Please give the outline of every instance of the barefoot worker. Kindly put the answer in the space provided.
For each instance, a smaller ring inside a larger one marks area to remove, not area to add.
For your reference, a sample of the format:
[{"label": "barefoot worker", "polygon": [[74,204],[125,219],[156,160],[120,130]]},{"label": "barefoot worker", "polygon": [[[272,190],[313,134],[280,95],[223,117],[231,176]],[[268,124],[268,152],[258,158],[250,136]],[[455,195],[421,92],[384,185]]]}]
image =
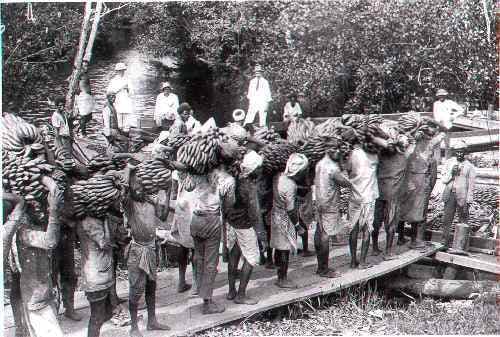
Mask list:
[{"label": "barefoot worker", "polygon": [[276,285],[282,288],[296,288],[295,284],[287,279],[287,275],[290,251],[296,252],[297,248],[297,233],[301,234],[302,229],[299,224],[299,220],[297,207],[297,181],[303,179],[308,167],[308,159],[303,154],[295,153],[290,155],[286,165],[285,171],[278,174],[274,177],[273,188],[273,203],[271,217],[271,235],[270,246],[275,249],[275,263],[278,269],[277,271],[278,277]]},{"label": "barefoot worker", "polygon": [[129,284],[129,309],[131,320],[130,337],[141,337],[142,335],[138,326],[138,307],[141,296],[145,293],[145,298],[148,316],[147,325],[147,330],[171,330],[168,326],[158,322],[156,316],[156,261],[155,242],[157,226],[159,222],[157,215],[157,208],[161,206],[158,199],[147,193],[145,186],[140,182],[143,180],[138,178],[136,168],[129,164],[124,175],[128,178],[130,189],[124,205],[124,216],[127,223],[130,228],[132,239],[128,249],[127,260]]},{"label": "barefoot worker", "polygon": [[316,207],[319,220],[315,231],[314,242],[318,263],[317,271],[316,272],[319,276],[333,278],[340,275],[328,266],[329,254],[330,238],[339,233],[341,229],[340,204],[340,187],[351,187],[351,183],[347,177],[342,172],[339,163],[341,155],[337,147],[331,147],[317,164],[315,170],[315,178],[314,182],[315,190]]},{"label": "barefoot worker", "polygon": [[383,222],[385,226],[386,236],[386,245],[384,255],[385,260],[393,259],[393,243],[395,235],[395,231],[400,219],[400,207],[402,200],[405,184],[405,178],[408,159],[415,146],[409,144],[408,137],[401,133],[395,128],[387,128],[387,132],[391,137],[393,144],[386,149],[382,150],[379,155],[379,164],[377,173],[379,190],[379,199],[377,199],[375,210],[375,217],[372,234],[373,248],[374,255],[379,255],[381,252],[378,246],[378,238],[380,228]]},{"label": "barefoot worker", "polygon": [[[241,170],[238,175],[236,183],[236,201],[233,207],[228,208],[226,219],[229,225],[227,231],[229,256],[228,265],[228,271],[229,291],[227,298],[238,304],[257,304],[258,300],[247,296],[246,291],[247,286],[254,267],[259,261],[259,251],[257,235],[263,244],[267,247],[267,237],[260,211],[256,182],[256,178],[262,165],[262,157],[254,151],[248,151],[244,157],[241,166]],[[240,282],[238,290],[236,290],[236,282],[240,257],[243,256],[243,265],[239,277]]]}]

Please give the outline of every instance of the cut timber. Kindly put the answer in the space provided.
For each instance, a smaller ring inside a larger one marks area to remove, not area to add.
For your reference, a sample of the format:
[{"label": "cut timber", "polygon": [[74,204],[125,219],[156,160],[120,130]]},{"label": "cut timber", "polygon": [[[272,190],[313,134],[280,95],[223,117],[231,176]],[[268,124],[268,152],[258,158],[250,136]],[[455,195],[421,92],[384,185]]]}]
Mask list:
[{"label": "cut timber", "polygon": [[500,292],[500,288],[497,282],[491,281],[477,281],[479,282],[464,280],[451,280],[439,279],[417,280],[406,278],[401,276],[387,284],[387,287],[391,289],[406,291],[418,295],[423,295],[439,297],[451,299],[466,299],[470,298],[472,294],[481,293],[496,293]]},{"label": "cut timber", "polygon": [[500,275],[500,264],[496,256],[494,256],[483,254],[476,254],[472,256],[467,256],[455,255],[443,252],[439,252],[434,256],[435,260],[459,266],[466,267],[470,268],[488,272],[498,274]]},{"label": "cut timber", "polygon": [[434,278],[438,277],[438,272],[435,266],[426,265],[420,264],[412,264],[407,267],[406,273],[409,278],[416,279],[427,279]]}]

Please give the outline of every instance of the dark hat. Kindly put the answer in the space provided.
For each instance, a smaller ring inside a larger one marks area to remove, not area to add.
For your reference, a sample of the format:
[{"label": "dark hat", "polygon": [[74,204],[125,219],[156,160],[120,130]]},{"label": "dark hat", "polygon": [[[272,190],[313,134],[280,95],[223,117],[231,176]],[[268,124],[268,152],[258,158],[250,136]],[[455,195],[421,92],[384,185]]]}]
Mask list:
[{"label": "dark hat", "polygon": [[65,104],[65,100],[64,96],[58,95],[60,96],[56,96],[53,101],[56,106],[60,104]]},{"label": "dark hat", "polygon": [[178,113],[182,113],[184,111],[189,111],[191,110],[191,106],[186,102],[184,102],[180,104],[177,110]]}]

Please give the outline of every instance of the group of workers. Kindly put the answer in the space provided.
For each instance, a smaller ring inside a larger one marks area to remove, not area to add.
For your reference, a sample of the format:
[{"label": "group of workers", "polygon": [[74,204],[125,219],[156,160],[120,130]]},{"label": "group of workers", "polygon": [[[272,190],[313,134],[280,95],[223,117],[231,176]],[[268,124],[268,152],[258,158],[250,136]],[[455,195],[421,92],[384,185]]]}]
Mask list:
[{"label": "group of workers", "polygon": [[[221,242],[227,257],[229,290],[226,298],[237,304],[255,305],[258,301],[246,292],[254,266],[260,263],[277,270],[276,287],[295,289],[296,285],[288,276],[290,254],[298,251],[297,237],[302,237],[302,256],[310,256],[307,232],[315,223],[314,246],[318,264],[316,272],[320,277],[334,278],[340,275],[331,265],[329,256],[331,239],[339,235],[348,227],[351,268],[371,268],[367,258],[371,239],[374,254],[381,254],[377,241],[382,223],[387,236],[383,259],[394,259],[393,240],[398,232],[398,244],[405,245],[404,223],[411,224],[410,248],[425,249],[424,237],[427,208],[441,159],[440,143],[445,140],[454,118],[462,112],[462,108],[447,98],[447,92],[439,89],[434,107],[435,130],[432,136],[413,141],[394,127],[386,131],[401,139],[403,150],[368,153],[355,133],[343,135],[354,146],[346,160],[337,148],[331,148],[315,166],[311,167],[308,158],[299,152],[289,156],[284,170],[269,178],[262,173],[263,157],[257,153],[261,144],[253,140],[252,125],[257,114],[261,126],[266,125],[268,104],[272,100],[268,83],[262,76],[262,68],[258,66],[250,83],[248,95],[250,104],[247,112],[239,108],[233,112],[233,122],[223,129],[228,137],[221,146],[219,165],[204,175],[186,175],[181,166],[172,175],[171,189],[157,196],[148,195],[137,177],[134,165],[129,164],[122,174],[127,190],[121,205],[102,219],[88,217],[67,228],[65,240],[59,237],[61,224],[73,222],[62,211],[63,196],[51,183],[48,201],[48,227],[44,230],[27,228],[22,198],[4,194],[4,232],[4,256],[9,256],[13,234],[17,235],[15,248],[25,254],[13,254],[18,267],[14,273],[11,300],[19,336],[62,336],[51,306],[53,302],[49,261],[50,251],[64,242],[63,255],[74,248],[75,232],[79,238],[82,251],[82,278],[91,309],[88,331],[88,337],[99,336],[101,326],[110,318],[117,303],[114,249],[118,223],[126,223],[131,239],[126,252],[129,284],[129,310],[131,321],[130,336],[142,336],[138,326],[139,299],[145,293],[148,330],[166,330],[170,328],[156,320],[156,256],[155,239],[170,240],[180,247],[177,292],[182,293],[191,290],[203,300],[202,314],[215,314],[225,311],[224,305],[213,300],[214,283],[218,268]],[[445,205],[443,242],[448,248],[450,226],[457,209],[461,221],[466,221],[474,187],[475,169],[465,156],[465,143],[452,148],[443,166],[440,179],[445,186],[442,199]],[[188,103],[180,104],[169,83],[165,82],[156,102],[155,123],[170,136],[194,133],[202,128]],[[110,83],[107,94],[107,115],[103,133],[110,138],[117,129],[126,134],[135,125],[130,96],[130,89],[124,76],[126,65],[121,63],[116,66],[118,74]],[[56,98],[52,121],[58,146],[66,147],[71,134],[64,113],[64,102]],[[82,320],[74,309],[73,296],[76,284],[71,262],[71,255],[68,270],[59,267],[61,282],[66,278],[70,284],[63,293],[66,316],[74,320]],[[171,231],[158,230],[159,222],[167,220],[159,209],[167,207],[171,191],[177,194]],[[290,101],[284,108],[284,119],[290,121],[303,117],[296,95],[290,95]],[[346,225],[340,212],[341,188],[351,189]],[[84,107],[89,101],[90,89],[84,75],[80,83],[81,91],[77,105]],[[193,271],[192,285],[186,281],[186,272],[190,259]],[[303,205],[311,202],[314,216],[306,216]],[[357,245],[360,232],[362,240],[359,260]],[[388,145],[381,139],[374,139],[382,149]],[[166,151],[159,142],[155,142],[158,152]]]}]

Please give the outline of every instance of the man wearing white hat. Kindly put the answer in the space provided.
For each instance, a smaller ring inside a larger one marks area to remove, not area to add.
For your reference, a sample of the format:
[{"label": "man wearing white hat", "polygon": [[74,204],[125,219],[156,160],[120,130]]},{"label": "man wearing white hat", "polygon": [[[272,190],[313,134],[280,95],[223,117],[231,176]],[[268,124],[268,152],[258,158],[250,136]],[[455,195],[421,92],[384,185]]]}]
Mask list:
[{"label": "man wearing white hat", "polygon": [[232,114],[233,122],[242,126],[243,126],[245,120],[246,114],[244,110],[242,109],[235,109]]},{"label": "man wearing white hat", "polygon": [[173,122],[177,115],[177,110],[179,106],[179,100],[177,95],[172,92],[172,88],[169,82],[163,82],[161,87],[162,91],[157,97],[156,101],[154,117],[157,127],[167,129],[169,122]]},{"label": "man wearing white hat", "polygon": [[459,222],[463,223],[467,222],[469,215],[469,207],[473,200],[473,196],[476,174],[475,166],[466,159],[464,150],[467,148],[467,143],[462,140],[452,148],[454,155],[445,162],[442,172],[442,182],[445,186],[442,196],[442,201],[444,202],[443,221],[443,244],[447,250],[450,244],[450,227],[456,212],[458,211]]},{"label": "man wearing white hat", "polygon": [[273,100],[272,99],[270,88],[268,81],[262,76],[262,69],[260,65],[255,66],[255,77],[251,80],[249,85],[247,97],[249,101],[249,106],[245,120],[244,125],[253,123],[257,112],[259,116],[259,126],[266,126],[267,120],[267,111],[269,107],[269,103]]},{"label": "man wearing white hat", "polygon": [[[433,117],[442,129],[446,130],[445,147],[445,152],[446,158],[449,158],[449,146],[450,142],[449,138],[448,131],[452,127],[453,123],[456,118],[464,113],[464,109],[457,103],[452,100],[448,99],[448,92],[443,89],[439,89],[436,93],[437,100],[433,106]],[[441,155],[436,152],[437,158],[435,159],[439,162],[441,159]]]},{"label": "man wearing white hat", "polygon": [[123,63],[117,63],[115,67],[116,75],[111,80],[107,88],[106,93],[107,96],[114,95],[115,97],[114,107],[117,113],[118,128],[127,133],[131,127],[137,127],[138,125],[137,117],[135,114],[133,101],[130,96],[132,94],[131,87],[125,73],[127,66]]}]

